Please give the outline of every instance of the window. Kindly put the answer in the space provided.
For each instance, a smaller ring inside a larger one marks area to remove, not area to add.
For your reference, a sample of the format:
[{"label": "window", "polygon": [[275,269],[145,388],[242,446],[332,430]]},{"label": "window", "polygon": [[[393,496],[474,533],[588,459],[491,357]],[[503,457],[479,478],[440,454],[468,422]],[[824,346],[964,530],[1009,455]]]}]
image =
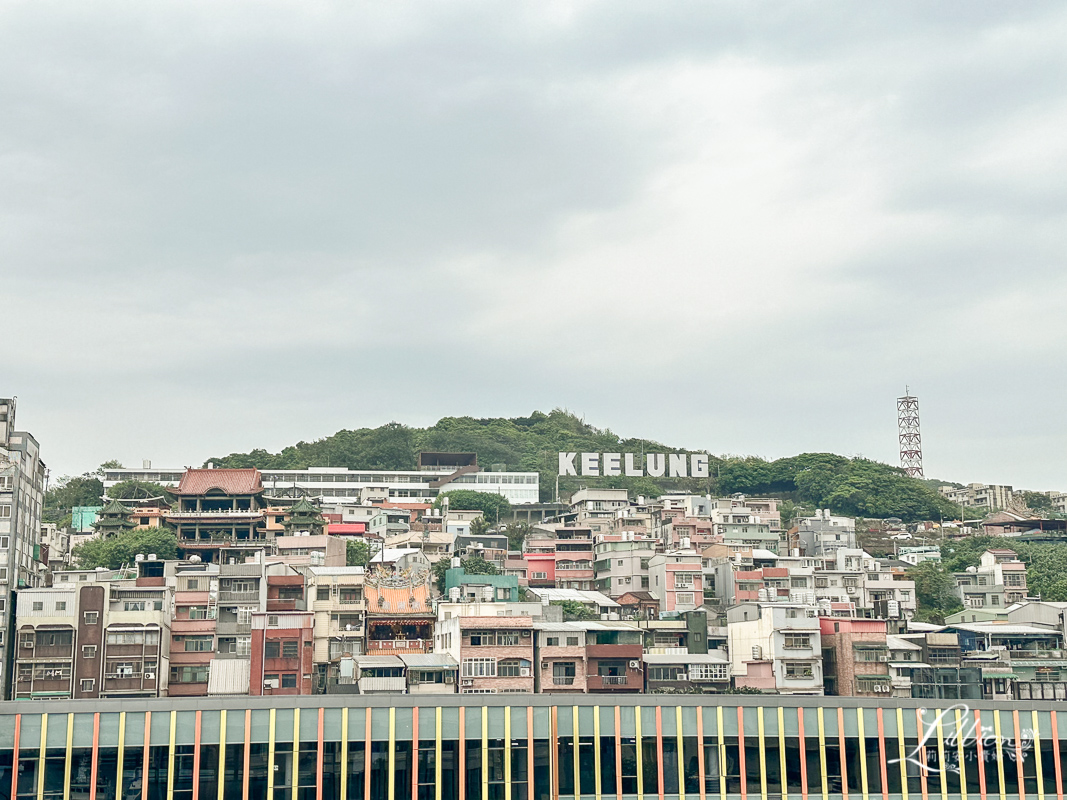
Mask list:
[{"label": "window", "polygon": [[463,660],[462,667],[462,677],[496,677],[496,658],[488,658],[467,658]]},{"label": "window", "polygon": [[784,649],[808,649],[810,646],[810,637],[806,634],[784,634]]},{"label": "window", "polygon": [[237,625],[246,625],[246,626],[251,624],[251,616],[254,609],[245,607],[239,607],[237,610]]},{"label": "window", "polygon": [[490,646],[495,644],[495,637],[493,631],[470,631],[470,642],[471,646]]},{"label": "window", "polygon": [[207,683],[209,670],[208,665],[194,665],[190,666],[172,667],[170,679],[172,683]]},{"label": "window", "polygon": [[267,625],[270,627],[277,627],[279,623],[279,617],[276,615],[269,615],[267,618]]},{"label": "window", "polygon": [[556,647],[560,645],[560,637],[546,637],[546,646],[552,647]]},{"label": "window", "polygon": [[188,619],[193,620],[204,620],[209,619],[208,612],[208,607],[204,606],[190,606],[188,609]]},{"label": "window", "polygon": [[299,642],[295,640],[287,640],[282,643],[282,658],[295,658],[299,657]]},{"label": "window", "polygon": [[66,611],[67,604],[66,601],[57,601],[55,606],[56,612],[62,611]]},{"label": "window", "polygon": [[705,680],[726,680],[728,677],[728,664],[708,664],[693,664],[689,665],[689,679],[694,681]]},{"label": "window", "polygon": [[271,641],[266,641],[264,644],[264,658],[272,659],[273,658],[279,658],[281,655],[281,642],[276,640]]},{"label": "window", "polygon": [[251,653],[251,641],[250,637],[238,637],[236,641],[236,654],[242,656],[249,656]]},{"label": "window", "polygon": [[95,679],[84,679],[80,681],[80,692],[90,692],[94,691],[95,683]]},{"label": "window", "polygon": [[82,647],[82,657],[84,658],[91,659],[96,657],[97,649],[97,645],[86,645]]},{"label": "window", "polygon": [[24,632],[20,634],[20,648],[25,649],[33,649],[35,642],[35,636],[33,632]]},{"label": "window", "polygon": [[790,578],[790,584],[792,588],[803,588],[807,587],[807,578]]},{"label": "window", "polygon": [[695,586],[695,580],[698,574],[699,573],[677,572],[674,575],[674,589],[693,589]]},{"label": "window", "polygon": [[10,518],[11,514],[11,505],[5,504],[0,506],[0,518]]},{"label": "window", "polygon": [[43,602],[39,601],[33,601],[32,604],[32,611],[43,611]]},{"label": "window", "polygon": [[620,559],[618,560],[617,561],[617,566],[621,567],[624,566],[624,560]]},{"label": "window", "polygon": [[214,650],[214,642],[212,636],[186,636],[184,639],[184,652],[206,652]]},{"label": "window", "polygon": [[650,681],[679,681],[685,679],[684,671],[681,666],[673,665],[665,666],[650,666],[648,669],[648,677]]},{"label": "window", "polygon": [[575,647],[579,645],[579,637],[575,636],[567,636],[567,646]]},{"label": "window", "polygon": [[327,601],[330,599],[331,589],[329,586],[319,586],[316,590],[316,600],[321,601]]},{"label": "window", "polygon": [[542,579],[547,579],[547,572],[532,572],[531,578],[535,580]]},{"label": "window", "polygon": [[811,663],[807,662],[785,662],[785,675],[786,679],[809,679],[813,677],[813,667]]},{"label": "window", "polygon": [[124,601],[124,605],[123,610],[127,612],[141,612],[146,610],[146,601]]},{"label": "window", "polygon": [[198,590],[199,579],[195,578],[188,578],[186,581],[186,591],[194,591]]},{"label": "window", "polygon": [[496,634],[498,646],[518,646],[520,637],[518,631],[501,631]]},{"label": "window", "polygon": [[286,673],[281,675],[281,688],[296,688],[297,684],[297,676],[293,673]]},{"label": "window", "polygon": [[690,592],[678,592],[675,598],[676,605],[695,605],[694,593]]},{"label": "window", "polygon": [[500,677],[518,677],[522,676],[524,671],[529,676],[530,662],[522,659],[508,659],[499,662],[497,675]]},{"label": "window", "polygon": [[83,614],[84,624],[89,625],[94,625],[98,624],[99,612],[93,611],[88,611]]}]

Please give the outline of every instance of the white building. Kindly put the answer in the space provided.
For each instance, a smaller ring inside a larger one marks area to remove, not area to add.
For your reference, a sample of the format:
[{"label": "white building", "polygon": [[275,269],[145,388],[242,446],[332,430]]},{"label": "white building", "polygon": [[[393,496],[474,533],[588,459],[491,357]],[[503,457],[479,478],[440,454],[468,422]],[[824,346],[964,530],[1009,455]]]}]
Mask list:
[{"label": "white building", "polygon": [[822,651],[819,619],[814,608],[800,604],[771,604],[745,603],[730,609],[727,616],[731,672],[738,688],[747,687],[782,694],[823,695]]},{"label": "white building", "polygon": [[[421,470],[355,470],[342,467],[311,467],[299,470],[261,470],[262,482],[269,496],[294,488],[306,491],[311,496],[321,498],[324,504],[355,505],[374,502],[433,503],[441,492],[463,489],[502,495],[512,504],[538,503],[539,499],[539,474],[535,472],[467,472],[459,475],[453,467],[427,467]],[[103,482],[106,489],[124,480],[154,481],[166,486],[177,486],[184,470],[145,468],[138,469],[105,469]]]}]

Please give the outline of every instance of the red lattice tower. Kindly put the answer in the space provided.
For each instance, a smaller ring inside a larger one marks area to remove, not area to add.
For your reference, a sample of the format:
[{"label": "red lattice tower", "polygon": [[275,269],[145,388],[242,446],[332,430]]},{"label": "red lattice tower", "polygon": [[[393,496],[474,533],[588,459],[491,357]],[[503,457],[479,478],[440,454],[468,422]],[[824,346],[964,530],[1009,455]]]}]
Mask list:
[{"label": "red lattice tower", "polygon": [[913,477],[923,477],[920,425],[918,407],[918,398],[911,395],[907,386],[905,396],[897,398],[898,424],[900,451],[900,463],[906,474]]}]

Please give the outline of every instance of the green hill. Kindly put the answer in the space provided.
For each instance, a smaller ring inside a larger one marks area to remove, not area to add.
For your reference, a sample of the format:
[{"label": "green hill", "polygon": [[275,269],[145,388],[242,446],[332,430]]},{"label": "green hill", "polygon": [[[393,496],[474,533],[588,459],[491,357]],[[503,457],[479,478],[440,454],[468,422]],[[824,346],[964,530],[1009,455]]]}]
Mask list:
[{"label": "green hill", "polygon": [[[559,451],[594,452],[701,452],[638,438],[621,438],[608,429],[597,429],[564,410],[557,409],[547,414],[535,411],[529,417],[476,419],[469,417],[445,417],[429,428],[411,428],[395,422],[373,429],[344,430],[315,442],[300,442],[274,454],[261,449],[208,459],[218,467],[255,467],[261,469],[294,469],[327,465],[363,469],[414,469],[419,451],[449,451],[476,452],[482,468],[540,472],[541,500],[554,499]],[[559,489],[564,496],[582,486],[630,489],[633,495],[655,496],[669,489],[718,494],[770,494],[843,514],[873,518],[898,517],[906,521],[960,517],[960,509],[939,496],[928,483],[907,477],[897,468],[869,460],[815,453],[768,461],[756,458],[710,458],[708,479],[604,478],[578,477],[559,478]]]}]

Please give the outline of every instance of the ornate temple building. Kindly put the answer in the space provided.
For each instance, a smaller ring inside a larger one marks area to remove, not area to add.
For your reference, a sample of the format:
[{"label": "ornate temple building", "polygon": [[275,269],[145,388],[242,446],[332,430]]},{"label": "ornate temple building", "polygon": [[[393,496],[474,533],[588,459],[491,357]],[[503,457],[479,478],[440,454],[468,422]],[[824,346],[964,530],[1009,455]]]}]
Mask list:
[{"label": "ornate temple building", "polygon": [[365,579],[366,611],[366,651],[368,655],[429,653],[433,649],[435,614],[432,606],[430,588],[431,572],[420,564],[403,569],[379,564],[368,572]]}]

